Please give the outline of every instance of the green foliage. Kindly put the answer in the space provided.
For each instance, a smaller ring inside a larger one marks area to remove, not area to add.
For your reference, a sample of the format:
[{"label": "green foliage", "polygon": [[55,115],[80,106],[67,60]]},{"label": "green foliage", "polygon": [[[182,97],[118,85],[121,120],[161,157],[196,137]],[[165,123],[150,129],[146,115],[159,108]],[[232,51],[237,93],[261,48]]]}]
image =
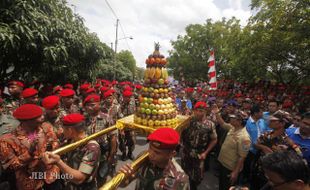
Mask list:
[{"label": "green foliage", "polygon": [[[30,80],[34,76],[43,81],[48,81],[60,83],[64,81],[74,81],[94,77],[93,72],[98,66],[99,60],[103,60],[110,56],[106,45],[100,42],[98,37],[94,33],[90,33],[83,23],[83,20],[79,15],[73,14],[70,8],[66,7],[66,2],[61,0],[10,0],[10,1],[0,1],[0,50],[1,58],[0,56],[1,69],[0,78],[4,79],[15,78],[21,78],[25,80]],[[8,74],[4,71],[12,66],[15,68],[13,72]]]},{"label": "green foliage", "polygon": [[117,54],[117,60],[118,60],[123,63],[123,66],[128,69],[131,73],[132,76],[134,76],[136,71],[136,62],[134,58],[134,57],[130,51],[126,50],[123,50],[118,53]]},{"label": "green foliage", "polygon": [[310,65],[309,60],[310,50],[309,46],[310,42],[309,34],[310,28],[310,21],[309,2],[305,0],[261,0],[263,1],[252,0],[252,8],[258,13],[251,17],[248,25],[242,28],[237,19],[233,18],[216,22],[209,20],[204,24],[190,25],[186,27],[186,34],[178,37],[176,41],[172,41],[173,50],[170,51],[169,66],[176,79],[179,79],[179,72],[183,72],[185,78],[191,80],[197,79],[204,80],[208,80],[208,66],[209,48],[215,49],[216,66],[219,77],[251,82],[258,79],[276,80],[284,83],[305,83],[309,84]]}]

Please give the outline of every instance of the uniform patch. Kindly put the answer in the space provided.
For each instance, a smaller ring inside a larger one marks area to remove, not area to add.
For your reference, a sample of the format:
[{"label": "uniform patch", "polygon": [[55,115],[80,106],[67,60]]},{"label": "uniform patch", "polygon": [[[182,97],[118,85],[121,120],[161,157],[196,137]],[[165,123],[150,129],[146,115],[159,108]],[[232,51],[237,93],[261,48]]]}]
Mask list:
[{"label": "uniform patch", "polygon": [[242,143],[242,150],[245,151],[249,151],[251,143],[251,141],[249,140],[243,140]]}]

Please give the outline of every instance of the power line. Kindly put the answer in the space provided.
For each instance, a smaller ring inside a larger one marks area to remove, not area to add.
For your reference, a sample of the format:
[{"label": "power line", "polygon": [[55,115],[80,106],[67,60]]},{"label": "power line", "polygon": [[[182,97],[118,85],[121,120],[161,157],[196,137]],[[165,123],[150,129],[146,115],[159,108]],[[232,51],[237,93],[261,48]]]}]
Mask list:
[{"label": "power line", "polygon": [[117,20],[118,18],[112,7],[110,5],[108,1],[109,0],[105,0],[106,3],[113,14],[116,18]]},{"label": "power line", "polygon": [[123,34],[123,36],[125,39],[128,49],[132,52],[131,48],[130,47],[127,39],[123,28],[121,22],[120,23],[121,30]]},{"label": "power line", "polygon": [[109,0],[105,0],[106,3],[109,8],[114,16],[115,16],[115,18],[119,20],[119,23],[123,34],[123,38],[125,39],[128,49],[132,52],[132,51],[127,40],[123,27],[120,21],[120,20],[111,6],[108,1]]}]

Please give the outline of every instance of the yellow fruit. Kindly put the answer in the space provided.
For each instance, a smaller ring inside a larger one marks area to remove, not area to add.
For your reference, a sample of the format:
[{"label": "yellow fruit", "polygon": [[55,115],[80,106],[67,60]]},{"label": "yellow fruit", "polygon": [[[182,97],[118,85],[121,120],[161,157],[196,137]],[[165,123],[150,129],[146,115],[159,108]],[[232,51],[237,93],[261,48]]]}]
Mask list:
[{"label": "yellow fruit", "polygon": [[155,67],[151,67],[153,68],[150,68],[149,73],[149,78],[154,78],[156,71]]},{"label": "yellow fruit", "polygon": [[167,79],[168,77],[168,72],[166,68],[162,68],[162,77],[163,79]]},{"label": "yellow fruit", "polygon": [[160,68],[156,68],[155,74],[155,78],[158,79],[160,79],[161,75],[161,69]]},{"label": "yellow fruit", "polygon": [[144,76],[145,79],[149,78],[149,73],[150,69],[148,67],[145,71]]}]

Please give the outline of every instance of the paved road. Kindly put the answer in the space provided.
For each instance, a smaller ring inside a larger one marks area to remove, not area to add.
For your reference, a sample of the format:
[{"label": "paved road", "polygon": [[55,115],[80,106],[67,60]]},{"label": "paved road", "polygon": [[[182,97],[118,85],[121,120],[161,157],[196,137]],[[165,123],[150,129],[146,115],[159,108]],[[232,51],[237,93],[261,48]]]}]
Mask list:
[{"label": "paved road", "polygon": [[[214,190],[218,189],[218,179],[215,175],[215,170],[214,159],[211,159],[210,170],[206,172],[206,173],[202,182],[198,188],[198,190]],[[136,147],[134,153],[135,156],[139,154],[142,151],[147,149],[148,147],[146,140],[146,138],[142,136],[137,136],[137,142]],[[123,161],[119,160],[116,168],[116,172],[123,164],[127,163],[131,163],[132,162],[131,160]],[[134,180],[133,182],[126,187],[124,188],[120,188],[118,189],[134,190],[135,184]],[[120,158],[121,153],[122,152],[118,151],[118,158]],[[181,159],[178,157],[176,157],[177,161],[178,161]]]}]

